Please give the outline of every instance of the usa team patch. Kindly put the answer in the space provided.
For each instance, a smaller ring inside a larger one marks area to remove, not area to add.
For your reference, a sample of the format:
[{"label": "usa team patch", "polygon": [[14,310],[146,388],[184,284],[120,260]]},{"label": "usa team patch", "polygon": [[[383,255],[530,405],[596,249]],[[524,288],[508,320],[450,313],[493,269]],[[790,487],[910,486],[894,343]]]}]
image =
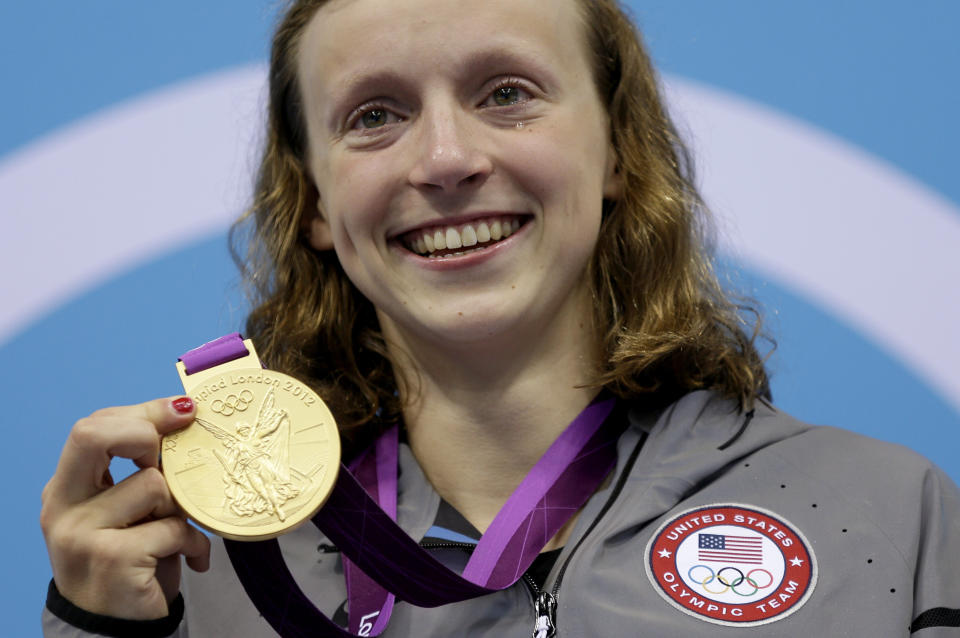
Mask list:
[{"label": "usa team patch", "polygon": [[647,573],[656,590],[672,605],[687,614],[709,622],[731,626],[756,626],[783,619],[800,608],[811,596],[817,581],[817,563],[810,544],[794,525],[774,513],[754,506],[737,504],[713,504],[683,512],[662,525],[652,537],[645,551]]}]

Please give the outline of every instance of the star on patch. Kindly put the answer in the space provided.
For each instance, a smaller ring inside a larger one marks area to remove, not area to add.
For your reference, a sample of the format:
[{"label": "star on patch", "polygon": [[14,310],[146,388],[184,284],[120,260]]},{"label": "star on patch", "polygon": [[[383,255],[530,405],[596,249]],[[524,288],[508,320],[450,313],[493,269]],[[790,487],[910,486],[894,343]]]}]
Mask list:
[{"label": "star on patch", "polygon": [[799,557],[795,557],[789,560],[792,566],[796,566],[798,567],[802,566],[802,565],[804,561],[803,560],[798,558]]},{"label": "star on patch", "polygon": [[663,549],[659,551],[659,556],[663,558],[670,558],[671,556],[671,552],[665,549]]}]

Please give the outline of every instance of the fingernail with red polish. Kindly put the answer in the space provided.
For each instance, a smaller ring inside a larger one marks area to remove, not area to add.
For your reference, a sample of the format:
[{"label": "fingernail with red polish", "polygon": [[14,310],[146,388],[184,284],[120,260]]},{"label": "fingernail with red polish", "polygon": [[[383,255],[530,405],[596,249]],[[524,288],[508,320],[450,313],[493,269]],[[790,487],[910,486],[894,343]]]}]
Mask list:
[{"label": "fingernail with red polish", "polygon": [[191,398],[187,397],[182,397],[172,401],[172,405],[176,412],[182,414],[186,414],[192,412],[194,408],[194,404]]}]

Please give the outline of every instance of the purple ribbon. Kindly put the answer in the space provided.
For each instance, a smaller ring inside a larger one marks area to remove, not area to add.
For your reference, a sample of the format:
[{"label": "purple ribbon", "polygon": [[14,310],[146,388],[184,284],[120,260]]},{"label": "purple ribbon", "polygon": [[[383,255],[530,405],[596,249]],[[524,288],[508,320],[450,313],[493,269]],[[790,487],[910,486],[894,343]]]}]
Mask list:
[{"label": "purple ribbon", "polygon": [[239,333],[231,333],[207,343],[182,355],[180,359],[184,364],[186,373],[190,375],[244,356],[249,353]]},{"label": "purple ribbon", "polygon": [[[374,446],[348,467],[351,472],[392,520],[396,521],[397,507],[397,488],[399,427],[394,426],[377,440]],[[363,636],[377,636],[385,629],[391,615],[395,596],[382,588],[345,555],[343,563],[349,602],[348,630],[352,634]]]},{"label": "purple ribbon", "polygon": [[[423,598],[413,602],[406,586],[399,582],[401,589],[395,589],[403,599],[421,606],[434,606],[474,596],[467,593],[461,598],[453,598],[450,589],[481,585],[483,594],[507,588],[521,577],[545,545],[586,501],[615,464],[615,444],[619,431],[611,440],[609,428],[601,427],[615,402],[611,399],[589,405],[568,427],[547,451],[512,494],[481,538],[461,577],[438,563],[407,536],[399,540],[410,561],[410,566],[403,574],[405,583],[411,570],[428,570],[426,576],[431,589],[422,593]],[[356,587],[350,579],[347,583],[351,625],[353,631],[355,617],[373,617],[378,621],[369,635],[376,636],[381,625],[385,628],[391,610],[384,606],[378,607],[372,602],[383,599],[386,592],[373,578]],[[398,435],[395,428],[378,439],[375,449],[376,457],[389,455],[395,464]],[[374,493],[382,486],[368,482],[370,472],[355,475],[367,492]],[[327,526],[318,521],[319,514],[313,520],[325,533]],[[375,588],[381,592],[379,599],[365,588]],[[431,562],[423,563],[424,556]],[[384,443],[389,440],[392,448]]]},{"label": "purple ribbon", "polygon": [[[344,638],[355,635],[376,636],[387,626],[394,596],[421,607],[432,607],[485,595],[509,587],[523,575],[542,548],[599,487],[616,463],[616,442],[626,425],[601,427],[615,405],[614,398],[593,402],[567,427],[512,494],[478,544],[461,577],[426,552],[396,524],[397,428],[381,436],[372,449],[353,464],[357,477],[341,465],[337,483],[325,506],[312,518],[315,525],[342,551],[350,599],[349,632],[332,622],[310,602],[297,585],[286,566],[276,540],[253,542],[224,541],[232,564],[251,601],[283,638],[326,636]],[[222,359],[231,348],[236,358],[247,353],[238,333],[211,342],[209,360],[203,346],[183,357],[190,357],[195,372],[232,359]]]}]

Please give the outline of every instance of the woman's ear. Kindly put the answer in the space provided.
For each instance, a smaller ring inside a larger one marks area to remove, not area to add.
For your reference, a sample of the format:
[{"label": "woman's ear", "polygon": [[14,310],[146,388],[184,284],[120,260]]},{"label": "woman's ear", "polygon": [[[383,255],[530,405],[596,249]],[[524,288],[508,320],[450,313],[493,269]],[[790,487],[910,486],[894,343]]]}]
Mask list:
[{"label": "woman's ear", "polygon": [[309,245],[314,249],[320,251],[325,251],[333,249],[333,243],[331,229],[323,214],[321,206],[318,198],[315,212],[311,215],[305,216],[302,223],[302,232]]}]

